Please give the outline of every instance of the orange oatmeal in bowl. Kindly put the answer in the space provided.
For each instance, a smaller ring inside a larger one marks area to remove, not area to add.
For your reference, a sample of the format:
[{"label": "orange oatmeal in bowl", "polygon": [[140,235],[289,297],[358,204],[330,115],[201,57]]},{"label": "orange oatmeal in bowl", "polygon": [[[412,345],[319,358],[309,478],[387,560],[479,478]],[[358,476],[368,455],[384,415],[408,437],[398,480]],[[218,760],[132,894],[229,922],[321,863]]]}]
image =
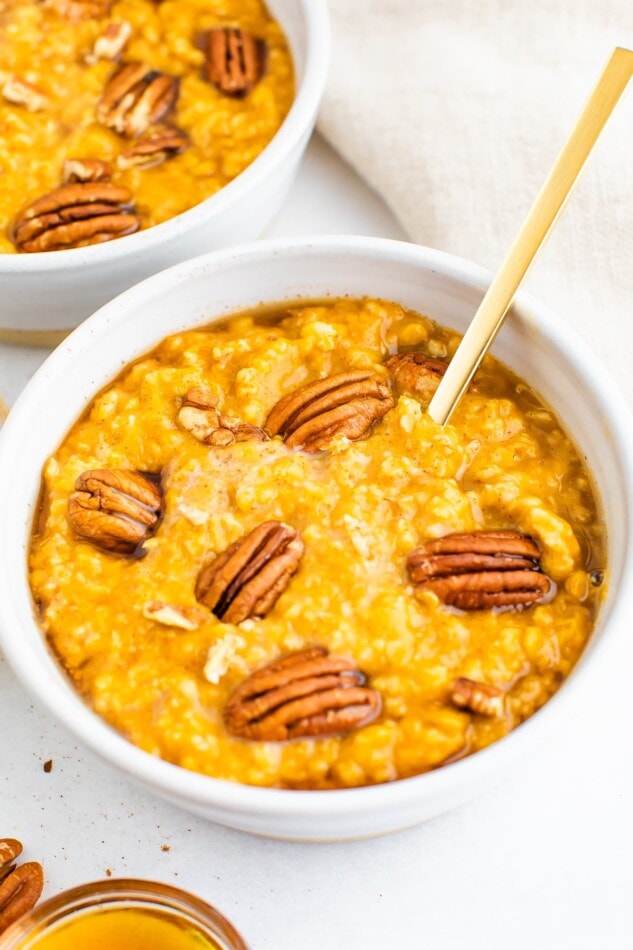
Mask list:
[{"label": "orange oatmeal in bowl", "polygon": [[58,250],[108,241],[166,221],[208,198],[241,173],[263,150],[282,124],[294,97],[293,65],[285,37],[260,0],[42,0],[2,0],[0,11],[0,253]]},{"label": "orange oatmeal in bowl", "polygon": [[562,684],[586,645],[601,600],[605,539],[590,475],[550,408],[502,363],[488,356],[448,426],[441,429],[424,411],[460,336],[392,302],[343,299],[241,314],[204,329],[179,333],[127,368],[92,403],[44,468],[41,509],[30,552],[30,582],[44,632],[75,685],[94,710],[140,748],[189,770],[245,784],[300,789],[329,789],[374,784],[416,775],[488,746],[533,714]]}]

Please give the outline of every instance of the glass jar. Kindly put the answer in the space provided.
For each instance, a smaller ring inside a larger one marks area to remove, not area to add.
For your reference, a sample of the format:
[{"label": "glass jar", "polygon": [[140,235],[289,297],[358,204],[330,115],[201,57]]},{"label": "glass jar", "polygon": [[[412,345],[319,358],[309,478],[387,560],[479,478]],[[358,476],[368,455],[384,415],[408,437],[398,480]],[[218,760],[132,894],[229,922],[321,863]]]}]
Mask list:
[{"label": "glass jar", "polygon": [[129,947],[177,948],[181,950],[248,950],[247,945],[230,923],[214,908],[193,895],[168,885],[148,881],[127,879],[113,879],[92,883],[71,889],[43,903],[8,928],[2,936],[2,950],[60,950],[65,947],[98,946],[99,938],[104,939],[104,945],[125,949],[126,929],[130,934]]}]

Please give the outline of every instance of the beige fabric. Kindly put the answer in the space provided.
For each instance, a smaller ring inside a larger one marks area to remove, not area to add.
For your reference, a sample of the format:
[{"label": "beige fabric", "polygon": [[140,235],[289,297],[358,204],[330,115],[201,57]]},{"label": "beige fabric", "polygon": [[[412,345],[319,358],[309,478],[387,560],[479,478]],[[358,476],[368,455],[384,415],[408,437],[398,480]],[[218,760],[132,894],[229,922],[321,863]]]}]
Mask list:
[{"label": "beige fabric", "polygon": [[[615,44],[633,48],[633,0],[330,0],[334,39],[331,76],[320,119],[320,130],[390,205],[413,240],[461,255],[493,268],[500,262]],[[530,276],[528,289],[552,306],[589,341],[633,397],[633,376],[629,367],[633,353],[633,94],[630,89],[608,127],[557,229]]]}]

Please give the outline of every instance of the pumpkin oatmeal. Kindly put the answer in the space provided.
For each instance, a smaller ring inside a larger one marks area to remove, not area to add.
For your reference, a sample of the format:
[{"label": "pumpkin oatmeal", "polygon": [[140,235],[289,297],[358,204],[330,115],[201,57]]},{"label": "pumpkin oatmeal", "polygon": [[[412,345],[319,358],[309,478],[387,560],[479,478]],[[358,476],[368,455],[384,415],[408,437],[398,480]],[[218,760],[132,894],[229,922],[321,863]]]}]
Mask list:
[{"label": "pumpkin oatmeal", "polygon": [[440,428],[424,411],[459,341],[458,335],[392,302],[347,299],[235,316],[220,324],[171,336],[101,391],[44,468],[41,513],[30,554],[30,581],[44,631],[78,690],[100,715],[140,748],[188,769],[246,784],[305,789],[327,789],[386,782],[424,772],[489,745],[533,714],[562,685],[588,640],[600,601],[605,540],[589,473],[550,408],[498,360],[487,357],[448,426]]},{"label": "pumpkin oatmeal", "polygon": [[208,198],[241,173],[270,142],[288,113],[294,94],[293,66],[285,37],[260,0],[1,0],[0,5],[0,253],[57,250],[102,242],[166,221]]}]

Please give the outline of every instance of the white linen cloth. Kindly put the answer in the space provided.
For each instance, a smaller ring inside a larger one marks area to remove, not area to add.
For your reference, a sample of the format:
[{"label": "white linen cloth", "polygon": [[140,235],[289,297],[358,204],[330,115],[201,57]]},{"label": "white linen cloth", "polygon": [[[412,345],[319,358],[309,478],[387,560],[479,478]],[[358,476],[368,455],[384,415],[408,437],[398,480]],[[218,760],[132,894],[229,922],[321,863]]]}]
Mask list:
[{"label": "white linen cloth", "polygon": [[[615,45],[633,48],[633,0],[329,0],[334,35],[331,74],[320,118],[320,131],[388,203],[412,240],[472,259],[494,270],[500,263]],[[612,117],[563,216],[530,275],[527,287],[569,321],[608,365],[633,400],[633,192],[633,93],[630,88]]]}]

